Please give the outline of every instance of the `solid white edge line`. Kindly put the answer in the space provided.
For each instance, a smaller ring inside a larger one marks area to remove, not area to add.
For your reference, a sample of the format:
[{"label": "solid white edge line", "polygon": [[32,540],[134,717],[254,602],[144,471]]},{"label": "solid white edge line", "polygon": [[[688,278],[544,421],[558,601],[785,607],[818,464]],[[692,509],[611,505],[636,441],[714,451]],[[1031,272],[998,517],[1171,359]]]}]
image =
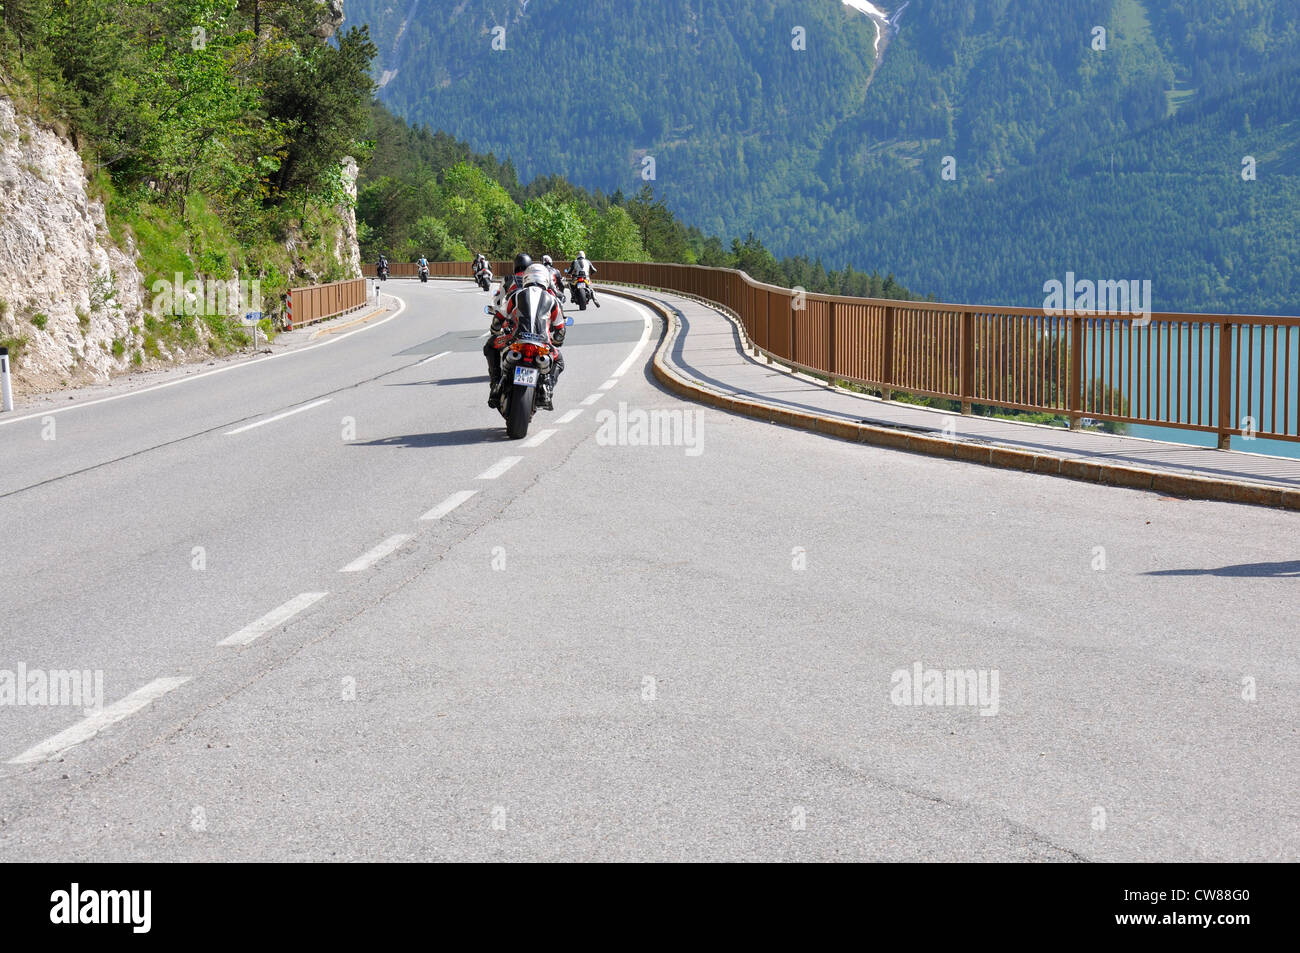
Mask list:
[{"label": "solid white edge line", "polygon": [[498,478],[523,459],[521,456],[507,456],[500,460],[487,470],[480,474],[476,479],[485,480],[490,480]]},{"label": "solid white edge line", "polygon": [[556,433],[556,429],[544,429],[537,432],[520,445],[523,448],[533,448],[539,446]]},{"label": "solid white edge line", "polygon": [[474,496],[479,491],[473,490],[456,492],[438,505],[419,518],[423,521],[440,519],[447,515]]},{"label": "solid white edge line", "polygon": [[331,402],[332,398],[325,398],[280,414],[225,432],[226,436],[236,435],[286,418],[322,405]]},{"label": "solid white edge line", "polygon": [[603,391],[611,389],[619,383],[619,379],[616,377],[608,380],[601,385],[599,389]]},{"label": "solid white edge line", "polygon": [[360,557],[338,571],[348,573],[362,572],[392,553],[402,545],[413,538],[413,534],[398,534],[390,537]]},{"label": "solid white edge line", "polygon": [[217,644],[221,646],[247,645],[268,632],[282,625],[294,616],[328,595],[328,592],[310,592],[300,594]]},{"label": "solid white edge line", "polygon": [[640,340],[633,350],[612,376],[616,378],[621,377],[628,371],[648,342],[652,327],[652,317],[650,311],[637,303],[623,299],[634,309],[641,312],[644,320],[644,330]]},{"label": "solid white edge line", "polygon": [[189,681],[189,676],[156,679],[122,699],[97,712],[10,760],[8,764],[22,764],[51,759],[94,736],[107,727],[142,709],[158,698]]},{"label": "solid white edge line", "polygon": [[395,295],[389,295],[399,302],[399,307],[392,315],[380,321],[367,324],[353,331],[290,351],[244,361],[133,391],[118,394],[59,408],[53,408],[11,419],[0,419],[0,427],[24,421],[81,409],[104,403],[141,395],[238,369],[249,367],[265,362],[297,355],[335,344],[352,336],[379,327],[400,316],[406,308],[406,301]]},{"label": "solid white edge line", "polygon": [[445,351],[427,358],[419,362],[416,366],[418,367],[436,360],[453,352],[450,351]]},{"label": "solid white edge line", "polygon": [[570,410],[567,412],[557,420],[557,424],[566,424],[574,420],[584,412],[582,408],[576,408]]}]

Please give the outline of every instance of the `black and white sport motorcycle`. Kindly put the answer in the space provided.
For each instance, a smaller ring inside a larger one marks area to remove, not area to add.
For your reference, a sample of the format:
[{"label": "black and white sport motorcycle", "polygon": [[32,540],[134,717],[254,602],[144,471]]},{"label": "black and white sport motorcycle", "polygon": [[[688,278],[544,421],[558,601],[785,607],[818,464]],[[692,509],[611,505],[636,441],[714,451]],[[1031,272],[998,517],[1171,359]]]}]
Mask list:
[{"label": "black and white sport motorcycle", "polygon": [[482,270],[476,271],[474,277],[475,281],[483,291],[488,291],[494,277],[490,267],[484,267]]},{"label": "black and white sport motorcycle", "polygon": [[[563,342],[562,328],[556,332],[557,341],[551,338],[551,315],[558,306],[557,297],[546,288],[538,285],[528,285],[515,292],[507,305],[514,308],[512,316],[516,323],[514,338],[500,350],[501,373],[496,393],[497,408],[505,420],[507,434],[512,440],[526,437],[532,419],[538,408],[548,402],[554,382],[552,377],[559,354],[557,344]],[[490,305],[484,309],[487,314],[497,317],[497,311]],[[566,326],[573,322],[569,317]]]}]

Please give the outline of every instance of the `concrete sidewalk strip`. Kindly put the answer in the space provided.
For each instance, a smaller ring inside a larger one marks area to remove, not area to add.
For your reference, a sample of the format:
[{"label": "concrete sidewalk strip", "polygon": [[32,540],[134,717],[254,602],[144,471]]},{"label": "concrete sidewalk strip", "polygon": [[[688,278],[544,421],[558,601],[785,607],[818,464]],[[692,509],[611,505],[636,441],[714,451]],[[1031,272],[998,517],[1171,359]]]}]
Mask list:
[{"label": "concrete sidewalk strip", "polygon": [[666,322],[668,328],[654,356],[653,372],[660,382],[682,397],[726,411],[857,442],[1005,468],[1200,499],[1237,502],[1300,510],[1300,460],[1170,443],[1125,436],[1072,431],[1043,425],[964,415],[886,401],[832,387],[803,374],[749,357],[750,345],[736,321],[713,306],[669,291],[608,288],[610,292],[652,307]]}]

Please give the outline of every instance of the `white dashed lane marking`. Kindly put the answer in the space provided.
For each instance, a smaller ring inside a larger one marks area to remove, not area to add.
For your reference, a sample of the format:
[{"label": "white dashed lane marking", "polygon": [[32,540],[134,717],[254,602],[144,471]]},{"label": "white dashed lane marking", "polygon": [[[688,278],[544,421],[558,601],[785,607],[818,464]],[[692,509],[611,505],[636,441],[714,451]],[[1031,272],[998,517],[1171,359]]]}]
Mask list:
[{"label": "white dashed lane marking", "polygon": [[107,727],[146,707],[153,701],[190,680],[188,676],[157,679],[117,702],[87,717],[76,724],[10,760],[9,764],[22,764],[51,759],[94,736]]},{"label": "white dashed lane marking", "polygon": [[327,592],[307,592],[299,595],[232,635],[218,643],[219,646],[247,645],[268,632],[278,627],[326,596]]},{"label": "white dashed lane marking", "polygon": [[521,448],[533,448],[539,446],[556,433],[556,429],[544,429],[536,433],[521,444]]},{"label": "white dashed lane marking", "polygon": [[413,538],[413,534],[399,534],[390,537],[360,557],[341,569],[340,572],[352,573],[364,571],[395,551],[406,542]]},{"label": "white dashed lane marking", "polygon": [[228,436],[242,433],[289,417],[306,411],[330,402],[332,398],[325,398],[280,414],[229,431],[224,434]]},{"label": "white dashed lane marking", "polygon": [[480,474],[477,479],[484,480],[492,480],[498,478],[522,460],[522,457],[516,456],[508,456],[499,461],[487,470]]},{"label": "white dashed lane marking", "polygon": [[460,491],[452,495],[422,516],[420,520],[436,520],[444,517],[474,496],[478,492],[472,489],[467,491]]}]

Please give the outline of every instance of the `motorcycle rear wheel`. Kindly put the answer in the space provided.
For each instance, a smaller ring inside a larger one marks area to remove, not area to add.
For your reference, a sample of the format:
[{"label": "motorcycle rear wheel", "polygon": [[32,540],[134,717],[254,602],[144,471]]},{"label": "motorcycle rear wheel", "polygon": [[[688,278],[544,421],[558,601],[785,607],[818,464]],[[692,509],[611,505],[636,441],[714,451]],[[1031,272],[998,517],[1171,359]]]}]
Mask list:
[{"label": "motorcycle rear wheel", "polygon": [[532,386],[514,385],[506,418],[506,427],[508,438],[517,440],[526,437],[534,410],[535,388]]}]

